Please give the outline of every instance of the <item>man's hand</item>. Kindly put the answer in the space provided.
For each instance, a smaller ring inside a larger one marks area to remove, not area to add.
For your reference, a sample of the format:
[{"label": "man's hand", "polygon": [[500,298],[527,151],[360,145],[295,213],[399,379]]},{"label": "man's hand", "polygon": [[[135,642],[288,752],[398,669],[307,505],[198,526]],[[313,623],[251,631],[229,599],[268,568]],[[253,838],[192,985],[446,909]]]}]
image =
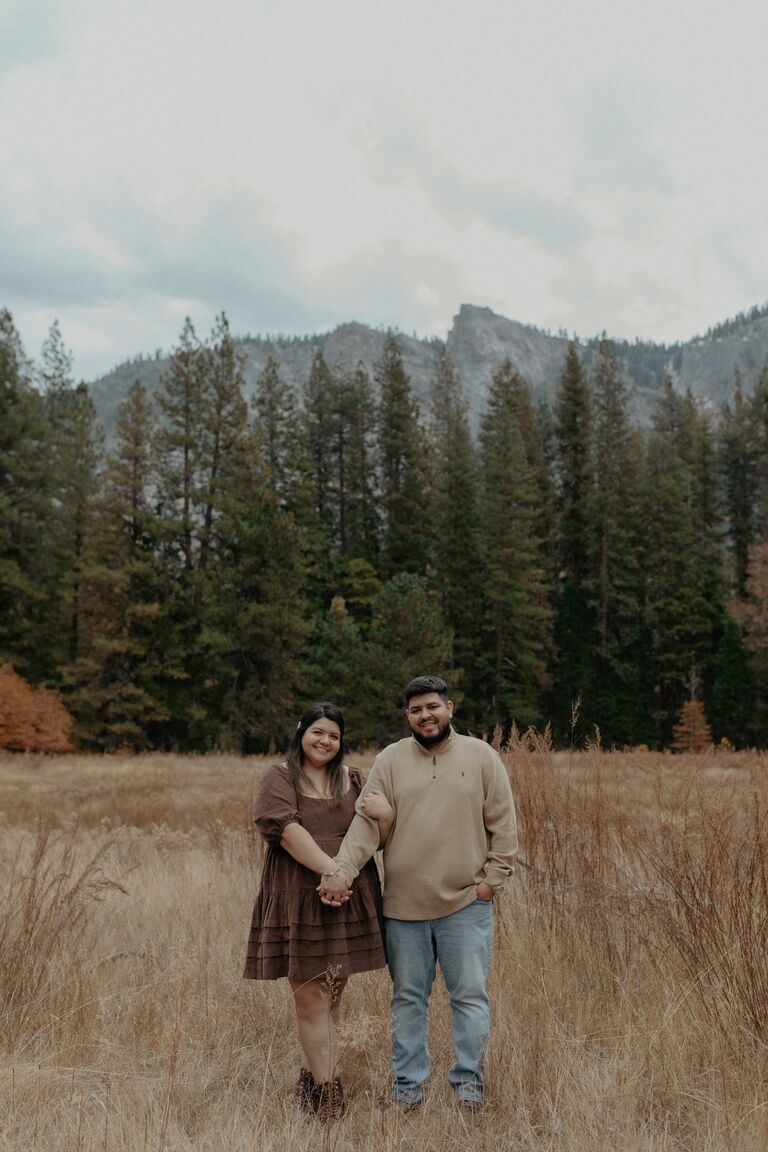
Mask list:
[{"label": "man's hand", "polygon": [[316,889],[323,903],[330,906],[338,907],[350,899],[350,891],[346,877],[340,872],[333,876],[322,877],[320,883]]},{"label": "man's hand", "polygon": [[493,890],[486,882],[481,882],[476,885],[476,895],[478,899],[486,901],[491,901],[494,895]]}]

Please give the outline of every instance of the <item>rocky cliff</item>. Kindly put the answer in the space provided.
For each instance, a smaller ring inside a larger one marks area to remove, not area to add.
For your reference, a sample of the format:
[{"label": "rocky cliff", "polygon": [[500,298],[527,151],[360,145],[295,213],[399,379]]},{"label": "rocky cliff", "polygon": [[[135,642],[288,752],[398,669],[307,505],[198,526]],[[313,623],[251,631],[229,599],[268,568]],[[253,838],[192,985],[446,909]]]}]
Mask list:
[{"label": "rocky cliff", "polygon": [[[483,409],[488,382],[499,365],[508,357],[529,385],[536,400],[554,395],[569,340],[565,335],[553,335],[499,315],[489,309],[465,304],[460,307],[445,341],[396,334],[417,397],[424,402],[443,347],[447,346],[468,395],[472,422],[476,426]],[[614,341],[631,391],[635,418],[643,424],[648,421],[655,397],[668,375],[680,391],[688,389],[717,411],[730,394],[737,369],[747,392],[768,362],[768,310],[755,310],[748,316],[742,316],[684,344],[668,345],[640,342]],[[294,338],[244,338],[237,343],[245,358],[246,392],[252,395],[257,377],[271,355],[276,359],[285,378],[302,391],[315,353],[321,350],[329,365],[363,363],[371,375],[382,350],[386,333],[352,321],[322,335]],[[132,381],[138,378],[153,392],[168,364],[167,358],[136,359],[91,383],[95,405],[109,433],[117,411]],[[580,343],[584,365],[589,368],[600,340],[596,338]]]}]

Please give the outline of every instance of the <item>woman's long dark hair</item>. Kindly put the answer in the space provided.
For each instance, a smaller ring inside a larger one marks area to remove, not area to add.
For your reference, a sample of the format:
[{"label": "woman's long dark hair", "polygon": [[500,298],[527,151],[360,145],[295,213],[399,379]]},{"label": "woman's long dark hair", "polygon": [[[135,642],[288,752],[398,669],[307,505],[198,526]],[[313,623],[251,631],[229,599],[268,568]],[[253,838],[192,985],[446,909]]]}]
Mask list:
[{"label": "woman's long dark hair", "polygon": [[344,740],[345,723],[341,711],[332,702],[324,701],[311,705],[301,716],[287,753],[286,761],[295,789],[300,792],[302,782],[311,784],[303,773],[303,758],[302,739],[309,727],[318,719],[325,718],[333,722],[339,727],[340,739],[338,752],[325,767],[329,777],[330,793],[329,804],[334,807],[339,804],[346,789],[346,782],[343,767],[343,761],[346,751]]}]

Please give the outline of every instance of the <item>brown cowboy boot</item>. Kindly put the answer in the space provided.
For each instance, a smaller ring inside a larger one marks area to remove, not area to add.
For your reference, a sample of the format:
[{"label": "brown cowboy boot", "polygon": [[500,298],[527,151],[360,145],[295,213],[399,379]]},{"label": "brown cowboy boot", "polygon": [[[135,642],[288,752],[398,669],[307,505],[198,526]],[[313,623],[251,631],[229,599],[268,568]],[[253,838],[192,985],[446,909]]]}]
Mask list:
[{"label": "brown cowboy boot", "polygon": [[299,1074],[298,1080],[294,1089],[294,1101],[301,1112],[313,1114],[315,1112],[314,1099],[314,1094],[316,1087],[316,1083],[312,1075],[309,1071],[302,1067]]},{"label": "brown cowboy boot", "polygon": [[316,1114],[321,1123],[333,1123],[342,1118],[346,1111],[346,1104],[340,1078],[336,1077],[332,1081],[314,1082],[313,1099],[313,1107]]}]

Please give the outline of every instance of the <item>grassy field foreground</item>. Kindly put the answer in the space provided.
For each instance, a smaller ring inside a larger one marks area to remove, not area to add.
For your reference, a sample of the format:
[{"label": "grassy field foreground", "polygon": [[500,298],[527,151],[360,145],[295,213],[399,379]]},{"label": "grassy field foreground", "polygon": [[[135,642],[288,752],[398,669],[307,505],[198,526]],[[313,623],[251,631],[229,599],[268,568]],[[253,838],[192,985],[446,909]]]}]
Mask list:
[{"label": "grassy field foreground", "polygon": [[691,757],[604,753],[554,754],[541,742],[522,737],[505,752],[519,810],[522,864],[517,880],[499,901],[492,982],[493,1034],[488,1056],[489,1106],[477,1120],[455,1112],[446,1087],[451,1028],[442,984],[433,995],[431,1086],[424,1108],[410,1116],[378,1112],[374,1104],[388,1077],[388,979],[384,972],[354,978],[345,997],[343,1076],[350,1098],[349,1116],[330,1131],[295,1116],[290,1097],[299,1062],[291,999],[285,982],[260,983],[241,980],[246,935],[263,850],[249,823],[252,792],[264,761],[231,758],[7,758],[0,761],[0,1148],[13,1152],[60,1149],[75,1152],[278,1152],[322,1148],[456,1152],[466,1147],[493,1150],[763,1150],[768,1147],[768,828],[768,758],[744,753]]}]

